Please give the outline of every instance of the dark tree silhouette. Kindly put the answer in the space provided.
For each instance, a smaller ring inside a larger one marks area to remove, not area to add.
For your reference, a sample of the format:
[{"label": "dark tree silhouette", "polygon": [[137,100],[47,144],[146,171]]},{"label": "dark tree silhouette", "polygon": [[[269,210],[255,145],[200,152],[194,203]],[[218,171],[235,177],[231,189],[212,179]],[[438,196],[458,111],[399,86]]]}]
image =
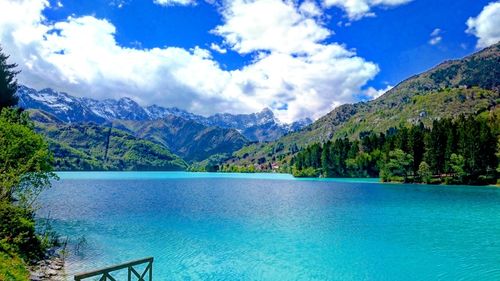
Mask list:
[{"label": "dark tree silhouette", "polygon": [[14,69],[18,66],[14,63],[10,64],[7,61],[9,57],[8,55],[4,54],[2,49],[0,46],[0,109],[7,107],[15,106],[17,104],[18,100],[16,93],[18,87],[16,75],[20,72]]}]

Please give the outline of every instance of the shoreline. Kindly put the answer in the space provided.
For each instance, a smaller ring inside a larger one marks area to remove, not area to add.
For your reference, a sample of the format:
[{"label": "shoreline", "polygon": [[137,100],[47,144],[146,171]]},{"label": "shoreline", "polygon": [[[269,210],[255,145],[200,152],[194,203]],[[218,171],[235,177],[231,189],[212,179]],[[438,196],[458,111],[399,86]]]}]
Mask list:
[{"label": "shoreline", "polygon": [[62,281],[67,280],[67,276],[65,272],[65,260],[62,247],[54,247],[48,249],[45,258],[39,261],[35,265],[27,266],[30,274],[29,279],[31,281],[47,281],[45,280]]},{"label": "shoreline", "polygon": [[[360,183],[383,184],[395,185],[399,184],[404,185],[435,186],[450,186],[489,187],[500,188],[500,184],[471,185],[461,184],[448,184],[441,183],[437,184],[415,183],[391,182],[384,182],[380,181],[380,178],[354,178],[344,177],[334,178],[312,177],[295,177],[291,174],[287,173],[273,172],[254,172],[248,173],[226,172],[205,172],[183,171],[55,171],[61,179],[69,179],[65,176],[76,175],[79,173],[93,173],[97,175],[101,175],[122,173],[130,176],[139,173],[147,173],[160,175],[165,174],[173,175],[176,174],[193,174],[200,178],[204,178],[204,174],[208,178],[222,178],[226,177],[231,178],[238,175],[247,176],[252,179],[259,179],[258,175],[263,175],[262,179],[287,180],[293,180],[335,182],[356,182]],[[88,179],[84,177],[81,178],[77,176],[78,177],[68,177],[72,179]],[[143,177],[131,177],[125,179],[140,179]],[[102,179],[111,179],[107,177],[102,177]],[[162,179],[161,175],[158,179]]]}]

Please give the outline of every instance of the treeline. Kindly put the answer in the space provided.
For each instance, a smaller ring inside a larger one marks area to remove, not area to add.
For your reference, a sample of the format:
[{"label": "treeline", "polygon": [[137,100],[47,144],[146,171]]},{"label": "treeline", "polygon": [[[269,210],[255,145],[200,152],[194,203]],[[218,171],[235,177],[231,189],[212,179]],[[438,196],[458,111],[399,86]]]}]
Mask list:
[{"label": "treeline", "polygon": [[498,142],[497,119],[491,120],[483,116],[477,117],[468,117],[462,116],[455,120],[447,119],[435,120],[431,128],[425,128],[422,123],[408,127],[391,128],[385,133],[363,133],[358,140],[352,141],[346,138],[330,141],[322,145],[318,144],[311,145],[300,152],[292,159],[292,173],[298,177],[379,177],[384,181],[427,183],[466,184],[484,184],[495,183],[499,173],[498,159],[495,153],[500,147]]}]

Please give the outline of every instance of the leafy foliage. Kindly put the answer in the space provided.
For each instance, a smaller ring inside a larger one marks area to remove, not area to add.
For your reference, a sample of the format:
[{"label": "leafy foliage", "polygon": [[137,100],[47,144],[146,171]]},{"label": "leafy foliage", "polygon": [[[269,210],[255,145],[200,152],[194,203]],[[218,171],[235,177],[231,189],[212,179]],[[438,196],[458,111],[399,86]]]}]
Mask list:
[{"label": "leafy foliage", "polygon": [[407,182],[408,177],[411,171],[412,166],[414,160],[412,154],[406,153],[400,149],[396,149],[389,152],[388,158],[386,162],[382,167],[380,174],[382,181],[386,181]]},{"label": "leafy foliage", "polygon": [[0,252],[15,253],[19,253],[24,260],[31,260],[39,258],[43,256],[43,250],[40,239],[35,232],[35,225],[32,211],[26,209],[18,206],[15,206],[5,201],[1,201],[0,204]]},{"label": "leafy foliage", "polygon": [[3,147],[0,151],[0,201],[7,201],[11,202],[15,200],[22,205],[29,208],[38,195],[45,187],[50,186],[50,180],[56,177],[52,172],[52,156],[48,149],[48,145],[42,136],[35,133],[29,120],[27,114],[18,112],[18,110],[5,108],[0,111],[0,147]]},{"label": "leafy foliage", "polygon": [[17,88],[15,64],[6,64],[7,57],[0,51],[0,198],[0,280],[28,280],[28,272],[25,264],[43,257],[45,247],[35,232],[35,222],[33,216],[34,202],[43,189],[50,187],[52,179],[56,178],[51,166],[52,158],[47,142],[40,135],[36,134],[28,115],[20,110],[12,108],[18,102],[15,93]]},{"label": "leafy foliage", "polygon": [[423,162],[420,162],[418,172],[419,180],[423,183],[429,184],[432,180],[432,172],[430,167],[425,161],[421,161]]},{"label": "leafy foliage", "polygon": [[18,110],[10,108],[3,108],[0,113],[0,166],[0,280],[27,280],[27,272],[25,263],[41,258],[44,253],[45,246],[35,231],[35,222],[33,216],[34,203],[39,194],[46,188],[50,187],[50,180],[56,178],[52,171],[51,163],[52,159],[47,142],[39,135],[35,133],[26,113],[22,113]]}]

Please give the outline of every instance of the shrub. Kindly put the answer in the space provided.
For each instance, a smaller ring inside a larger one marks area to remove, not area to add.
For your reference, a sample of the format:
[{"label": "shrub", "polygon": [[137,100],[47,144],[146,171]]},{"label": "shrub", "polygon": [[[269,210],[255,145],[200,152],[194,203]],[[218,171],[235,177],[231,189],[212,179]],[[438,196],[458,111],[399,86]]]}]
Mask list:
[{"label": "shrub", "polygon": [[423,161],[419,164],[418,175],[420,178],[421,182],[428,184],[431,182],[432,178],[432,173],[429,165],[424,161]]},{"label": "shrub", "polygon": [[43,256],[44,252],[40,239],[37,236],[35,230],[35,224],[33,216],[33,213],[23,208],[13,205],[9,202],[1,201],[0,204],[0,252],[9,253],[16,253],[25,260],[29,261],[38,259]]}]

